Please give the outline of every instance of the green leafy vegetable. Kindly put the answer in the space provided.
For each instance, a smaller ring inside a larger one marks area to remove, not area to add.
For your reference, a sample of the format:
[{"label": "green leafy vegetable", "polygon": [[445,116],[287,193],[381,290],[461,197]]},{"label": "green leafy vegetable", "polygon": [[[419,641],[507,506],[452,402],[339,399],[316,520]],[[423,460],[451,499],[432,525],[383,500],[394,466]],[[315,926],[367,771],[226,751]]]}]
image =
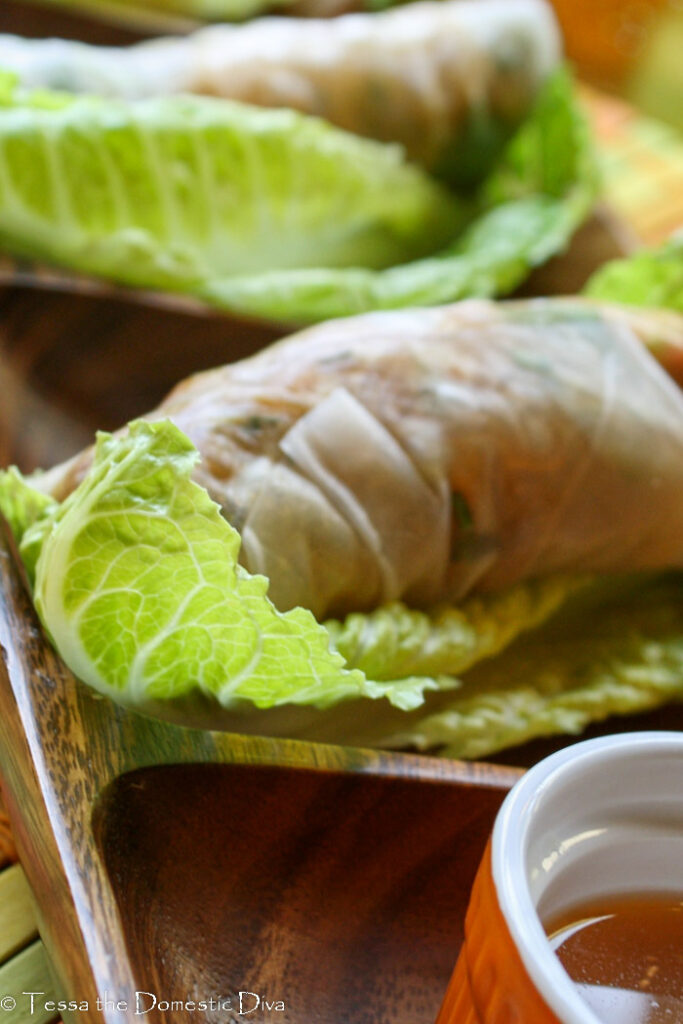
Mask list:
[{"label": "green leafy vegetable", "polygon": [[8,523],[17,542],[21,542],[26,532],[33,524],[42,519],[57,508],[58,503],[48,495],[43,493],[36,487],[28,484],[20,472],[13,466],[7,470],[0,472],[0,508]]},{"label": "green leafy vegetable", "polygon": [[15,467],[11,467],[6,471],[0,472],[0,510],[7,520],[17,544],[21,544],[21,554],[29,581],[33,585],[35,578],[35,565],[42,546],[43,534],[59,505],[54,499],[27,483]]},{"label": "green leafy vegetable", "polygon": [[675,310],[683,313],[683,235],[678,235],[659,248],[651,250],[644,250],[624,259],[611,261],[599,269],[591,278],[585,288],[585,294],[599,300],[619,302],[631,305]]},{"label": "green leafy vegetable", "polygon": [[446,756],[472,758],[488,755],[534,738],[563,733],[578,733],[589,724],[613,715],[647,711],[671,700],[683,700],[683,576],[678,574],[627,587],[627,592],[588,603],[579,600],[536,632],[521,639],[497,658],[475,667],[466,677],[458,696],[443,695],[430,704],[430,712],[412,713],[402,726],[392,718],[395,729],[363,739],[367,742],[388,746],[410,746],[437,750]]},{"label": "green leafy vegetable", "polygon": [[408,608],[400,603],[390,604],[369,613],[351,613],[343,622],[329,621],[325,624],[335,647],[345,658],[348,666],[359,668],[371,679],[390,680],[408,676],[437,676],[461,674],[480,661],[499,653],[520,634],[538,626],[556,612],[571,594],[587,585],[589,578],[556,576],[515,586],[498,594],[469,598],[458,608],[445,606],[428,613]]},{"label": "green leafy vegetable", "polygon": [[323,707],[352,696],[384,697],[404,709],[421,703],[423,690],[436,687],[433,679],[402,680],[396,685],[368,682],[360,671],[345,669],[342,656],[330,649],[328,634],[304,608],[280,614],[266,597],[266,578],[248,575],[237,563],[239,537],[204,490],[188,479],[198,455],[186,437],[167,420],[155,423],[133,422],[125,439],[99,434],[94,463],[83,483],[60,505],[49,506],[24,532],[20,549],[34,551],[35,531],[40,531],[40,551],[35,566],[34,601],[39,615],[65,661],[81,679],[103,692],[134,705],[156,700],[170,701],[194,693],[208,694],[224,707],[238,707],[245,702],[256,707],[273,707],[283,703]]},{"label": "green leafy vegetable", "polygon": [[563,248],[589,210],[597,188],[592,146],[566,72],[549,79],[536,107],[475,199],[460,200],[403,159],[398,148],[355,137],[318,120],[282,110],[265,110],[205,97],[174,97],[128,103],[45,93],[23,96],[6,83],[0,118],[0,242],[15,254],[39,258],[132,285],[188,292],[225,310],[298,323],[375,309],[437,304],[472,295],[488,295],[511,291],[532,268]]},{"label": "green leafy vegetable", "polygon": [[574,97],[571,81],[566,72],[559,72],[545,84],[532,114],[512,140],[498,166],[481,188],[478,204],[479,213],[466,230],[438,255],[378,272],[364,269],[318,269],[271,272],[207,281],[200,292],[205,300],[220,307],[284,321],[314,321],[379,309],[441,304],[472,296],[484,297],[511,292],[535,267],[566,247],[573,233],[588,214],[598,189],[598,178],[590,134]]},{"label": "green leafy vegetable", "polygon": [[404,162],[400,149],[360,138],[290,110],[269,110],[207,97],[168,97],[127,104],[92,97],[62,98],[42,92],[0,108],[0,238],[7,247],[24,256],[40,257],[131,284],[201,292],[207,279],[254,272],[265,265],[275,268],[358,265],[380,267],[430,251],[448,238],[463,220],[456,201],[424,172]]}]

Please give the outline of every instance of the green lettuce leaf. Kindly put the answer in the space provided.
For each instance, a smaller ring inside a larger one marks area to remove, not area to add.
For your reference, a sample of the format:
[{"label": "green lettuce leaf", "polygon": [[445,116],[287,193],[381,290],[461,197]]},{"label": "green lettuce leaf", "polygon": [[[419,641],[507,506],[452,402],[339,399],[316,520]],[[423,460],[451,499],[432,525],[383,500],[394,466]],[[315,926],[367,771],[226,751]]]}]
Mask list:
[{"label": "green lettuce leaf", "polygon": [[670,309],[683,313],[683,233],[671,239],[661,247],[642,251],[627,258],[610,261],[593,274],[584,289],[585,294],[595,299],[653,308]]},{"label": "green lettuce leaf", "polygon": [[535,108],[476,197],[459,198],[403,159],[399,148],[355,137],[316,119],[283,110],[266,110],[204,97],[170,97],[133,103],[44,93],[23,96],[6,83],[0,118],[0,243],[16,255],[38,258],[130,285],[186,292],[226,311],[298,324],[375,309],[437,304],[468,296],[502,294],[515,288],[533,267],[564,248],[592,205],[597,188],[593,148],[566,71],[548,80]]},{"label": "green lettuce leaf", "polygon": [[477,666],[465,676],[457,696],[443,695],[404,719],[404,725],[364,739],[375,745],[435,750],[448,757],[479,758],[536,738],[557,734],[573,734],[612,715],[645,712],[672,700],[683,701],[683,574],[674,574],[629,585],[624,593],[600,594],[592,601],[578,599],[535,632],[519,640],[498,657]]},{"label": "green lettuce leaf", "polygon": [[460,203],[423,171],[406,163],[400,148],[363,139],[291,110],[272,110],[200,96],[163,97],[133,103],[39,92],[23,100],[10,93],[0,111],[0,242],[18,255],[49,259],[68,267],[143,286],[201,292],[205,281],[270,268],[361,265],[380,267],[427,253],[445,242],[464,221]]},{"label": "green lettuce leaf", "polygon": [[15,467],[10,467],[7,471],[0,471],[0,511],[6,518],[16,542],[20,547],[22,559],[29,582],[33,586],[35,578],[35,565],[42,546],[44,531],[49,528],[49,524],[58,507],[58,503],[48,495],[41,492],[33,482],[29,483]]},{"label": "green lettuce leaf", "polygon": [[280,614],[266,597],[267,579],[250,575],[236,564],[241,539],[203,489],[189,479],[198,454],[184,435],[168,421],[152,423],[137,420],[123,439],[99,434],[94,463],[82,484],[60,505],[47,506],[24,532],[20,550],[35,551],[33,531],[40,530],[39,554],[35,563],[34,604],[65,663],[87,684],[123,702],[144,707],[149,701],[170,702],[196,694],[205,694],[224,708],[265,707],[300,703],[320,708],[350,697],[386,698],[403,709],[419,705],[424,691],[436,687],[433,679],[403,679],[397,684],[368,682],[360,671],[345,668],[342,656],[331,649],[327,631],[303,608]]},{"label": "green lettuce leaf", "polygon": [[21,542],[28,528],[38,521],[44,518],[57,508],[58,504],[55,499],[40,491],[33,482],[27,481],[15,466],[0,472],[0,509],[7,520],[13,535],[17,543]]},{"label": "green lettuce leaf", "polygon": [[439,676],[461,674],[480,661],[498,654],[522,633],[534,629],[553,615],[571,595],[589,584],[589,577],[555,576],[519,584],[497,594],[469,598],[459,607],[443,606],[428,612],[408,608],[398,601],[368,613],[352,613],[342,621],[329,620],[325,623],[335,648],[343,655],[349,667],[359,668],[371,679],[390,681],[407,676]]},{"label": "green lettuce leaf", "polygon": [[478,214],[447,248],[431,257],[376,272],[362,268],[279,271],[209,280],[201,288],[201,297],[210,303],[240,313],[296,323],[350,315],[380,309],[442,304],[473,296],[486,297],[510,293],[527,277],[529,271],[566,247],[574,231],[588,215],[600,186],[592,141],[586,120],[576,101],[570,76],[564,69],[548,79],[529,118],[513,138],[496,168],[483,184],[477,199]]}]

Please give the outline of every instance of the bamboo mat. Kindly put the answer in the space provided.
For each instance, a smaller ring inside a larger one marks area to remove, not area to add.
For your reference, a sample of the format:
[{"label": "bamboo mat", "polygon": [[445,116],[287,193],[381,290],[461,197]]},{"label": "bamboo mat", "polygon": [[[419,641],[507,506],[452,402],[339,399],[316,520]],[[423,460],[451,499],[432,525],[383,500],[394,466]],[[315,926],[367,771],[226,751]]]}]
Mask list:
[{"label": "bamboo mat", "polygon": [[[3,1024],[24,1024],[29,1021],[39,1024],[48,1024],[59,1020],[58,1014],[45,1008],[45,1004],[56,1000],[45,952],[37,933],[31,895],[24,873],[19,863],[4,806],[0,797],[0,1011]],[[33,997],[33,1004],[30,996],[24,993],[42,993]]]},{"label": "bamboo mat", "polygon": [[[654,246],[683,226],[683,140],[675,130],[657,122],[640,117],[634,110],[622,102],[583,88],[582,92],[599,140],[608,203],[637,242]],[[38,937],[28,887],[17,857],[5,811],[0,799],[0,1024],[48,1024],[58,1020],[58,1016],[43,1009],[45,1003],[55,998],[43,947]],[[30,999],[21,993],[42,992],[31,1013]]]}]

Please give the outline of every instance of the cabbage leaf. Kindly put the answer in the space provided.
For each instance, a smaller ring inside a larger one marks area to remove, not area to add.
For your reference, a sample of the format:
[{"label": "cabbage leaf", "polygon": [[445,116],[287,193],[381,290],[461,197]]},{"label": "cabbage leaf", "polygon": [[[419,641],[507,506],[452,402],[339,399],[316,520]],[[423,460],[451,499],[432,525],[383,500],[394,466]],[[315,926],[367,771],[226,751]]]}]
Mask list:
[{"label": "cabbage leaf", "polygon": [[400,148],[351,135],[320,120],[287,110],[268,110],[208,97],[169,97],[129,102],[42,92],[25,95],[6,77],[0,92],[0,244],[15,255],[47,260],[64,267],[130,285],[187,293],[226,311],[296,324],[375,309],[437,304],[468,296],[502,294],[515,288],[532,268],[564,248],[591,207],[598,187],[592,143],[568,74],[562,70],[546,82],[535,107],[476,196],[457,196],[403,159]]},{"label": "cabbage leaf", "polygon": [[367,613],[351,613],[343,621],[329,620],[325,623],[335,648],[343,655],[349,667],[359,668],[370,678],[389,681],[407,676],[439,676],[465,673],[472,666],[499,653],[522,633],[535,628],[552,616],[574,593],[589,585],[591,577],[558,575],[521,583],[498,593],[470,597],[458,607],[445,605],[427,612],[410,608],[399,602],[394,602]]},{"label": "cabbage leaf", "polygon": [[519,640],[498,657],[477,666],[462,679],[464,684],[456,696],[442,695],[398,724],[394,716],[388,729],[363,738],[368,744],[391,747],[410,747],[458,758],[478,758],[544,736],[579,733],[591,723],[600,722],[612,715],[646,712],[671,701],[683,701],[683,574],[673,574],[632,584],[604,599],[571,604],[537,631]]},{"label": "cabbage leaf", "polygon": [[259,270],[264,264],[276,268],[359,265],[381,267],[428,252],[445,241],[464,220],[460,204],[424,172],[404,161],[401,149],[359,137],[290,110],[271,110],[208,97],[178,96],[128,103],[92,97],[70,97],[35,92],[30,100],[0,106],[0,238],[5,246],[22,256],[45,258],[80,271],[95,273],[130,284],[201,292],[205,281]]},{"label": "cabbage leaf", "polygon": [[653,249],[645,249],[626,258],[610,261],[595,272],[585,286],[584,293],[597,300],[619,302],[631,305],[674,310],[683,313],[683,234],[678,234],[660,247]]}]

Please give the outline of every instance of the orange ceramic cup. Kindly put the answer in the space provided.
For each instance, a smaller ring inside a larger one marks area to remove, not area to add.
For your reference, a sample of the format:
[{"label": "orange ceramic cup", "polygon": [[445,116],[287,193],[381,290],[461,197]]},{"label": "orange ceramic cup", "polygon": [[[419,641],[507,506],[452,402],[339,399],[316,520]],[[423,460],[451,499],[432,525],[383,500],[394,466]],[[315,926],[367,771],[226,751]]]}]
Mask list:
[{"label": "orange ceramic cup", "polygon": [[602,895],[683,891],[683,733],[629,733],[580,743],[547,758],[524,775],[504,801],[475,881],[465,924],[465,941],[436,1024],[602,1024],[591,1008],[585,1003],[548,942],[541,922]]}]

